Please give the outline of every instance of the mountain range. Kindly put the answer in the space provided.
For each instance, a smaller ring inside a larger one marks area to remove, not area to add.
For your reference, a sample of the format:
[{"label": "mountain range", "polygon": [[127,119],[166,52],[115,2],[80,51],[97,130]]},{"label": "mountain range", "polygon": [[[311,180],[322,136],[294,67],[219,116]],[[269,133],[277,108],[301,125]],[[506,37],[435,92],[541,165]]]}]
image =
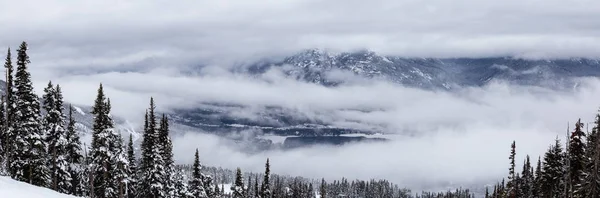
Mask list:
[{"label": "mountain range", "polygon": [[[582,77],[595,77],[600,76],[600,59],[573,58],[569,59],[540,59],[536,60],[507,57],[475,58],[407,58],[396,56],[383,56],[371,51],[365,50],[350,52],[334,53],[318,49],[311,49],[277,60],[260,61],[235,68],[232,72],[244,75],[259,76],[273,69],[281,70],[288,78],[329,87],[341,86],[345,84],[356,83],[356,79],[367,81],[385,81],[408,87],[430,90],[451,92],[464,87],[481,87],[496,81],[519,85],[535,86],[558,90],[569,91],[578,85],[578,80]],[[214,132],[253,130],[282,135],[302,135],[356,133],[376,133],[380,131],[361,130],[336,126],[323,121],[310,119],[292,109],[276,106],[265,107],[258,119],[237,118],[233,112],[245,108],[243,105],[212,103],[183,109],[176,109],[170,116],[179,124]]]}]

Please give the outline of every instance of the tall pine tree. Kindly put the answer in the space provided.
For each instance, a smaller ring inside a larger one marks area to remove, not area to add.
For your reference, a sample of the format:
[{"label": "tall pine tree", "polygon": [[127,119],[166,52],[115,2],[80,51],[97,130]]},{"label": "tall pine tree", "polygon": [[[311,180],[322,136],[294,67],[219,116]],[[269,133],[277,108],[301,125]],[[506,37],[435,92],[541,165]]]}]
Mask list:
[{"label": "tall pine tree", "polygon": [[515,140],[511,145],[511,152],[509,157],[510,163],[508,180],[507,185],[507,196],[510,198],[516,197],[517,195],[517,190],[516,186],[517,182],[515,170],[515,163],[516,149]]},{"label": "tall pine tree", "polygon": [[17,180],[24,181],[39,186],[48,186],[50,178],[46,160],[47,153],[46,149],[47,145],[44,139],[44,133],[41,125],[40,112],[40,106],[38,97],[34,92],[30,74],[27,70],[30,62],[27,52],[28,47],[26,42],[23,42],[18,50],[16,78],[15,82],[16,94],[16,106],[13,115],[11,122],[14,122],[14,145],[11,158],[10,167],[11,176]]},{"label": "tall pine tree", "polygon": [[582,130],[583,124],[580,119],[579,119],[575,126],[575,130],[571,133],[569,141],[568,157],[569,163],[568,172],[570,180],[569,180],[567,185],[568,193],[573,195],[573,197],[583,197],[580,191],[581,186],[581,182],[583,178],[584,168],[586,160],[585,159],[585,145],[584,140],[585,134]]},{"label": "tall pine tree", "polygon": [[203,176],[201,172],[202,167],[199,160],[199,155],[198,150],[197,148],[195,154],[194,159],[192,177],[189,183],[189,189],[194,198],[204,198],[208,197],[204,188],[203,180]]},{"label": "tall pine tree", "polygon": [[524,163],[521,175],[521,183],[520,188],[521,196],[525,198],[533,198],[534,196],[533,197],[534,191],[533,193],[534,187],[534,176],[533,174],[529,155],[527,155]]},{"label": "tall pine tree", "polygon": [[555,144],[550,147],[544,156],[544,161],[542,167],[542,172],[540,177],[541,181],[540,197],[560,197],[563,191],[564,187],[562,180],[565,174],[564,168],[564,153],[559,139],[556,137]]},{"label": "tall pine tree", "polygon": [[161,150],[160,150],[162,158],[164,162],[165,173],[164,177],[165,189],[166,192],[169,197],[175,196],[176,191],[174,179],[175,175],[175,171],[172,148],[173,149],[172,141],[169,136],[169,127],[168,118],[163,114],[161,118],[158,133],[158,142],[161,146]]},{"label": "tall pine tree", "polygon": [[597,151],[600,149],[600,141],[598,137],[598,133],[600,129],[600,114],[597,114],[595,122],[596,126],[593,127],[592,132],[588,134],[587,139],[585,154],[586,158],[586,163],[582,185],[582,194],[586,197],[600,197],[600,152]]},{"label": "tall pine tree", "polygon": [[14,69],[12,63],[11,52],[9,47],[7,54],[4,66],[6,70],[6,78],[5,103],[3,107],[6,109],[6,123],[4,128],[0,132],[4,138],[3,138],[1,144],[5,145],[3,149],[3,153],[1,153],[4,157],[4,166],[8,171],[10,163],[12,154],[15,150],[15,146],[14,141],[16,138],[14,122],[13,123],[14,114],[16,114],[15,107],[16,109],[16,103],[13,77]]},{"label": "tall pine tree", "polygon": [[234,185],[231,186],[232,194],[232,198],[244,198],[245,196],[245,190],[246,192],[245,186],[243,180],[243,176],[240,168],[237,168],[236,171],[236,175]]},{"label": "tall pine tree", "polygon": [[262,186],[261,184],[261,189],[260,196],[264,198],[269,197],[272,195],[270,187],[270,163],[268,157],[265,166],[265,171]]},{"label": "tall pine tree", "polygon": [[138,184],[137,183],[137,179],[135,176],[136,172],[137,174],[137,169],[134,146],[133,143],[133,138],[131,133],[129,136],[129,140],[127,148],[127,155],[129,167],[128,175],[129,173],[131,178],[127,186],[127,191],[126,193],[128,198],[135,198],[137,195],[136,188]]},{"label": "tall pine tree", "polygon": [[6,152],[8,146],[6,143],[8,136],[7,138],[6,129],[7,127],[5,109],[5,96],[0,96],[0,175],[5,175],[7,170],[6,169],[6,163],[7,159]]},{"label": "tall pine tree", "polygon": [[118,134],[114,131],[114,124],[110,114],[111,107],[109,102],[104,93],[102,84],[100,84],[96,100],[92,109],[92,113],[94,117],[92,143],[90,151],[90,160],[89,171],[91,183],[90,190],[94,197],[99,198],[118,197],[119,193],[119,181],[115,177],[118,171],[117,163],[117,159],[119,159],[119,149],[120,143],[117,142],[120,138]]},{"label": "tall pine tree", "polygon": [[67,144],[68,144],[66,131],[64,128],[64,119],[62,103],[62,97],[59,102],[57,96],[63,96],[59,94],[60,90],[59,85],[56,89],[50,81],[44,90],[43,101],[43,108],[46,113],[43,123],[46,136],[46,141],[48,145],[48,155],[49,153],[48,167],[50,168],[51,188],[62,193],[68,193],[71,189],[71,176],[69,171],[68,154],[66,150]]},{"label": "tall pine tree", "polygon": [[162,157],[162,145],[159,141],[159,131],[157,125],[155,111],[155,105],[152,97],[150,100],[150,107],[148,110],[144,133],[144,138],[142,144],[142,157],[140,165],[140,178],[138,192],[141,197],[166,197],[165,186],[165,172],[164,161]]},{"label": "tall pine tree", "polygon": [[[65,149],[67,154],[67,160],[69,164],[69,172],[71,176],[71,189],[69,193],[74,195],[81,196],[83,195],[84,182],[83,177],[83,157],[81,153],[82,149],[81,143],[79,135],[76,130],[75,125],[75,121],[73,117],[73,107],[69,106],[68,122],[66,130],[66,136],[67,144]],[[57,96],[57,98],[61,98],[61,96]]]}]

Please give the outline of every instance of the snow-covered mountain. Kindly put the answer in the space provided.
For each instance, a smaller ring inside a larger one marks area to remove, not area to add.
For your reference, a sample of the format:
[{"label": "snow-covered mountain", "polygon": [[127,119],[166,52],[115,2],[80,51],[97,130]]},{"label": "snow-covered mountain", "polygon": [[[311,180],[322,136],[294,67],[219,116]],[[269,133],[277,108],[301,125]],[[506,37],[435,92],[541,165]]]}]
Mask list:
[{"label": "snow-covered mountain", "polygon": [[572,77],[600,76],[600,59],[589,59],[579,58],[547,60],[532,60],[508,57],[478,58],[448,58],[444,59],[432,58],[407,58],[396,56],[384,56],[367,50],[339,53],[332,53],[317,49],[310,49],[277,61],[270,61],[251,64],[247,69],[237,71],[258,74],[263,73],[272,68],[281,68],[286,74],[299,80],[327,85],[336,85],[346,81],[335,74],[348,73],[363,78],[384,80],[408,86],[426,89],[441,89],[450,90],[454,88],[465,86],[481,86],[495,80],[499,80],[517,84],[541,86],[555,88],[563,88],[572,87]]},{"label": "snow-covered mountain", "polygon": [[[494,81],[501,81],[513,84],[537,86],[566,91],[570,90],[578,83],[579,77],[593,77],[600,76],[600,60],[579,58],[548,60],[536,60],[506,57],[478,58],[408,58],[396,56],[385,56],[366,50],[352,52],[334,53],[318,49],[310,49],[287,57],[275,60],[264,60],[234,68],[233,72],[244,75],[257,76],[263,75],[273,69],[281,70],[288,77],[301,81],[319,84],[325,86],[338,86],[345,83],[360,83],[364,81],[381,80],[416,88],[450,92],[461,87],[475,87],[484,86]],[[342,128],[317,120],[310,119],[293,109],[275,106],[264,107],[261,114],[254,119],[236,117],[234,112],[244,110],[245,106],[236,104],[221,104],[217,102],[175,110],[171,116],[177,123],[210,131],[230,131],[259,130],[265,132],[289,135],[294,134],[314,134],[351,133],[357,132],[366,133],[378,131]]]}]

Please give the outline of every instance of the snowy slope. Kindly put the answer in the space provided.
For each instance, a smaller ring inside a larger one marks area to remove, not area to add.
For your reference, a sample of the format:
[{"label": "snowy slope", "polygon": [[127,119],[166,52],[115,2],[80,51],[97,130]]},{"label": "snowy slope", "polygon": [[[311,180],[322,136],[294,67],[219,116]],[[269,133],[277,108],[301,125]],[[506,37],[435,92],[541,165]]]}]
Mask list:
[{"label": "snowy slope", "polygon": [[25,198],[77,198],[74,196],[59,193],[49,189],[35,186],[22,182],[17,181],[5,176],[0,176],[0,197],[4,197],[8,198],[12,197]]}]

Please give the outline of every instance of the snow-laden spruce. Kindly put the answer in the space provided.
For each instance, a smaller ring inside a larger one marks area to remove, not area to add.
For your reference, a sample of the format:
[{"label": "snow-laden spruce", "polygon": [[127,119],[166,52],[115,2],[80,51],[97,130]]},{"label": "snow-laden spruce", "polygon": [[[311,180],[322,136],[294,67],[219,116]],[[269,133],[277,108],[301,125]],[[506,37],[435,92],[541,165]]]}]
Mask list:
[{"label": "snow-laden spruce", "polygon": [[43,120],[43,127],[46,137],[46,141],[48,145],[48,166],[50,170],[50,188],[62,193],[69,193],[72,189],[72,178],[69,166],[67,148],[68,142],[67,137],[67,133],[64,127],[65,126],[63,110],[62,94],[59,86],[54,87],[50,81],[44,90],[43,101],[43,108],[46,113]]},{"label": "snow-laden spruce", "polygon": [[30,62],[27,53],[27,43],[23,42],[18,50],[16,78],[15,82],[16,94],[16,107],[14,112],[10,112],[14,115],[14,134],[11,134],[12,138],[12,147],[10,159],[9,170],[12,177],[21,181],[25,181],[34,185],[46,187],[50,182],[50,177],[47,165],[47,158],[46,143],[40,117],[40,106],[38,97],[34,92],[30,74],[27,70],[27,66]]}]

